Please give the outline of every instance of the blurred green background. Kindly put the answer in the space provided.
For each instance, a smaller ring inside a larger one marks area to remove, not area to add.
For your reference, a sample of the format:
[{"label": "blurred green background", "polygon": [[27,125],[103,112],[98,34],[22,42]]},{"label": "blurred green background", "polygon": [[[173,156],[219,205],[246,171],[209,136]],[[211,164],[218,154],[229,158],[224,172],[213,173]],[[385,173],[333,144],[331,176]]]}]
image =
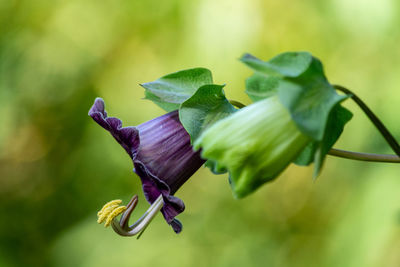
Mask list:
[{"label": "blurred green background", "polygon": [[[151,81],[165,74],[190,67],[205,67],[211,69],[216,83],[227,83],[225,90],[228,97],[246,103],[250,102],[244,93],[244,79],[252,73],[237,60],[246,51],[266,60],[283,51],[308,50],[321,59],[330,82],[341,84],[357,92],[400,139],[398,112],[400,100],[400,2],[393,0],[262,1],[258,0],[106,0],[102,1],[88,0],[51,1],[39,0],[0,0],[0,266],[281,266],[400,266],[400,165],[358,162],[328,157],[323,172],[316,182],[312,181],[312,168],[292,166],[275,181],[264,186],[254,194],[240,201],[233,198],[225,175],[215,177],[204,167],[194,175],[177,194],[186,203],[186,211],[178,217],[184,224],[184,231],[176,236],[160,215],[155,219],[140,240],[122,237],[96,223],[96,213],[108,200],[120,198],[126,202],[137,192],[141,200],[137,213],[138,217],[148,206],[142,195],[138,178],[133,174],[131,160],[112,137],[89,118],[87,113],[96,96],[104,97],[109,114],[120,117],[126,125],[136,125],[164,113],[156,105],[142,99],[144,90],[137,84]],[[356,115],[335,147],[365,152],[390,153],[390,149],[371,124],[352,102],[344,104]]]}]

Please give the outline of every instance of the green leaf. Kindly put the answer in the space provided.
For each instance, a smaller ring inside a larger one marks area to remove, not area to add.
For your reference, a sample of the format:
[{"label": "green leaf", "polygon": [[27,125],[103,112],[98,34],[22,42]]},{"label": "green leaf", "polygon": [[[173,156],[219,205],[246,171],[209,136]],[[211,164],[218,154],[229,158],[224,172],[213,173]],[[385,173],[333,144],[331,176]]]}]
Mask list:
[{"label": "green leaf", "polygon": [[345,124],[350,121],[353,115],[350,111],[343,107],[338,103],[333,109],[329,117],[324,137],[317,150],[315,154],[314,164],[315,162],[314,171],[314,180],[318,176],[323,165],[324,160],[326,155],[336,142],[340,136],[343,131]]},{"label": "green leaf", "polygon": [[221,119],[226,117],[236,111],[232,104],[227,100],[223,91],[224,85],[216,85],[213,84],[209,85],[205,85],[201,87],[187,100],[181,104],[179,111],[179,115],[181,123],[189,134],[193,143],[197,137],[198,138],[203,131],[210,126]]},{"label": "green leaf", "polygon": [[269,97],[276,94],[277,92],[277,88],[279,84],[279,81],[281,78],[275,76],[271,76],[267,77],[263,74],[255,73],[255,74],[247,79],[246,80],[246,92],[252,101],[255,102]]},{"label": "green leaf", "polygon": [[151,100],[165,110],[170,111],[178,109],[181,103],[182,103],[193,95],[197,90],[200,87],[207,84],[212,84],[212,74],[208,69],[202,68],[194,68],[180,71],[166,75],[152,82],[141,84],[141,86],[145,88],[145,99]]},{"label": "green leaf", "polygon": [[322,141],[326,128],[329,115],[334,106],[347,97],[338,95],[334,89],[327,80],[323,72],[323,68],[321,62],[306,52],[287,52],[279,55],[266,62],[260,60],[246,53],[240,60],[257,72],[255,76],[251,77],[247,84],[249,95],[253,100],[258,100],[270,96],[271,91],[276,91],[282,103],[290,112],[293,119],[300,130],[311,138],[316,141]]}]

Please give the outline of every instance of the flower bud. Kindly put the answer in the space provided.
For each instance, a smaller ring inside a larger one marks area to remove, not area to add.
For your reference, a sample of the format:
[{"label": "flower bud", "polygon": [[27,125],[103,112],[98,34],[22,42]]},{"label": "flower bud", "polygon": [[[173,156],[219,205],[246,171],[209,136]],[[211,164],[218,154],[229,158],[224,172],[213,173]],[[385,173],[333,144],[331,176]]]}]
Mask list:
[{"label": "flower bud", "polygon": [[271,180],[278,176],[298,155],[310,141],[310,138],[301,132],[293,121],[289,112],[280,102],[278,96],[273,96],[255,103],[240,110],[228,117],[216,123],[204,132],[196,141],[194,145],[195,149],[202,149],[201,154],[203,158],[215,160],[219,169],[226,168],[230,174],[231,185],[235,196],[239,198],[244,197],[266,182]]}]

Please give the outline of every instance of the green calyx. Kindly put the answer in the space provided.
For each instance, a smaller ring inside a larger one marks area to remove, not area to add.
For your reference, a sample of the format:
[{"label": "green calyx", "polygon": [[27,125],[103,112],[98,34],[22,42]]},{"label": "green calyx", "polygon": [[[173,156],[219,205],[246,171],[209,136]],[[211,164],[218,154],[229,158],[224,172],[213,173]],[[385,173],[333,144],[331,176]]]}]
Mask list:
[{"label": "green calyx", "polygon": [[322,167],[323,162],[326,155],[330,149],[337,140],[342,132],[345,124],[352,118],[352,113],[339,104],[350,96],[346,95],[338,95],[325,76],[321,62],[316,58],[307,52],[287,52],[279,55],[267,61],[263,61],[249,54],[245,54],[241,59],[242,62],[255,71],[254,75],[247,79],[246,84],[246,92],[253,101],[258,101],[277,94],[282,104],[287,108],[294,122],[300,131],[309,137],[312,141],[294,162],[300,165],[307,165],[313,162],[315,163],[314,178],[317,177]]}]

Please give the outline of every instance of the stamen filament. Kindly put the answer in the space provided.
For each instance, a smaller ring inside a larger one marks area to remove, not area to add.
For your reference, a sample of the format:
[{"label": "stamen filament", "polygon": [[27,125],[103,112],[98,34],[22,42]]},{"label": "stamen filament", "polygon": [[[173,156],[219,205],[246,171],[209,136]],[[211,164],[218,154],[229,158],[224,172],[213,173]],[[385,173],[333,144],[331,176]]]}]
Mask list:
[{"label": "stamen filament", "polygon": [[138,202],[138,196],[136,195],[134,195],[131,199],[127,206],[127,210],[122,214],[120,221],[120,226],[125,229],[127,228],[128,224],[129,218],[132,212],[135,208]]},{"label": "stamen filament", "polygon": [[112,224],[113,230],[118,234],[122,236],[133,236],[138,234],[144,231],[145,229],[150,223],[162,208],[164,203],[163,199],[161,194],[143,215],[143,216],[136,221],[133,225],[129,226],[126,225],[130,215],[133,209],[130,210],[130,207],[125,212],[123,216],[128,219],[121,224],[117,219],[113,219]]}]

